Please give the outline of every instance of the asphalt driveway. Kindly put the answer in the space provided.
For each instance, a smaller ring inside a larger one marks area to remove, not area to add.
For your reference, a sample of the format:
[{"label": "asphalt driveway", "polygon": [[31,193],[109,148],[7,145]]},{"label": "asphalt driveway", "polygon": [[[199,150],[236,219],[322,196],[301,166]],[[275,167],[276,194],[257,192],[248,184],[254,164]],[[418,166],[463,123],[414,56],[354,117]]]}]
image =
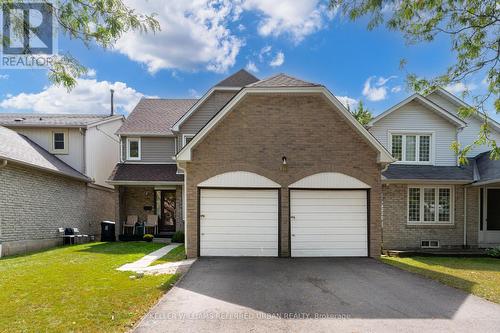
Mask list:
[{"label": "asphalt driveway", "polygon": [[276,331],[353,331],[357,332],[394,331],[444,331],[467,332],[473,330],[483,332],[498,332],[500,328],[500,306],[464,292],[371,259],[359,258],[305,258],[297,259],[275,258],[203,258],[195,262],[187,274],[150,312],[137,327],[136,332],[155,332]]}]

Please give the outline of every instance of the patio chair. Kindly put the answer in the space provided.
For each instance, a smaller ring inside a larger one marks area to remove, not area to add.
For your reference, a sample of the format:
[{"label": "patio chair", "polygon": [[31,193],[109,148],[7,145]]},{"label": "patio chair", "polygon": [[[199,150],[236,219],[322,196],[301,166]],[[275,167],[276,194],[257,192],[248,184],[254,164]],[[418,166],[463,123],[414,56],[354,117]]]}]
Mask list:
[{"label": "patio chair", "polygon": [[69,245],[74,244],[75,244],[75,235],[73,234],[66,234],[65,232],[65,228],[58,228],[58,232],[63,241],[63,245],[67,244],[66,243],[66,239]]},{"label": "patio chair", "polygon": [[158,224],[158,215],[147,215],[147,220],[145,226],[145,232],[146,232],[148,228],[153,228],[153,234],[157,234]]},{"label": "patio chair", "polygon": [[76,243],[78,243],[77,239],[78,240],[82,240],[83,238],[87,238],[87,241],[89,236],[85,234],[81,234],[79,230],[79,228],[73,228],[74,235]]},{"label": "patio chair", "polygon": [[136,215],[128,215],[127,218],[126,222],[123,224],[123,228],[122,233],[125,234],[126,227],[127,228],[131,228],[132,230],[132,234],[135,234],[135,225],[138,221],[138,216]]}]

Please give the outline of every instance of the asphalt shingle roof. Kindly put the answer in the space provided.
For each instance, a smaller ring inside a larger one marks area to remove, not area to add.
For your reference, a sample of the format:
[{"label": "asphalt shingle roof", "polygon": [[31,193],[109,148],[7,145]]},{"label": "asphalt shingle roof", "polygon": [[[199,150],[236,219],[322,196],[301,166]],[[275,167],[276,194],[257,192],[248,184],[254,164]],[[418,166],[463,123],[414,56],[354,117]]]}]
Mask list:
[{"label": "asphalt shingle roof", "polygon": [[26,165],[65,175],[71,177],[80,179],[87,182],[91,181],[89,178],[71,167],[26,137],[10,129],[0,126],[0,159],[6,159],[13,162],[17,162]]},{"label": "asphalt shingle roof", "polygon": [[172,135],[171,128],[177,121],[186,112],[196,103],[197,99],[142,99],[137,105],[124,123],[116,133],[121,135],[134,134],[140,134],[145,133],[153,135]]},{"label": "asphalt shingle roof", "polygon": [[476,164],[479,178],[478,181],[482,182],[485,181],[497,180],[500,179],[500,160],[491,160],[489,156],[490,152],[489,151],[480,154],[475,157],[474,160]]},{"label": "asphalt shingle roof", "polygon": [[388,180],[439,180],[462,181],[473,181],[473,168],[470,166],[458,167],[460,166],[445,166],[409,165],[391,164],[382,174],[383,179]]},{"label": "asphalt shingle roof", "polygon": [[259,81],[259,79],[250,73],[243,69],[242,69],[237,72],[221,81],[217,84],[216,83],[215,87],[243,87],[245,86],[253,83]]},{"label": "asphalt shingle roof", "polygon": [[322,85],[305,81],[300,79],[295,78],[283,73],[281,73],[268,78],[248,85],[248,87],[270,87],[268,88],[277,87],[317,87]]},{"label": "asphalt shingle roof", "polygon": [[177,174],[177,166],[174,164],[134,164],[119,163],[115,167],[109,179],[111,181],[175,181],[177,182],[185,180],[183,174]]},{"label": "asphalt shingle roof", "polygon": [[[5,126],[19,126],[42,127],[85,127],[94,123],[99,122],[111,117],[110,115],[94,114],[35,114],[21,113],[23,114],[15,113],[0,113],[0,125]],[[122,116],[114,115],[118,118]]]}]

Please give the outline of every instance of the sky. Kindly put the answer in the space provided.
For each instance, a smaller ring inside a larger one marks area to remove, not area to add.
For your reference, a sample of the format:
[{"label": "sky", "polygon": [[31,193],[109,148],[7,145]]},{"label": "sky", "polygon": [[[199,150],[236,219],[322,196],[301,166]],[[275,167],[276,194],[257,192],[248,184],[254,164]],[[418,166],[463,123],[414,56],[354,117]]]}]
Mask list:
[{"label": "sky", "polygon": [[[328,10],[326,1],[320,0],[189,0],[169,1],[125,0],[126,4],[140,13],[156,13],[162,30],[156,33],[127,32],[111,49],[104,50],[94,45],[87,47],[77,40],[70,40],[64,35],[58,35],[59,54],[70,53],[89,69],[86,76],[78,79],[78,84],[70,93],[63,87],[53,85],[48,79],[46,70],[0,69],[0,112],[73,113],[109,113],[109,89],[115,89],[115,104],[119,113],[127,115],[142,97],[181,98],[198,98],[219,81],[243,67],[261,79],[283,72],[307,81],[323,84],[345,104],[354,107],[361,100],[375,116],[412,94],[406,87],[405,78],[409,72],[428,78],[442,73],[453,61],[450,40],[443,36],[430,43],[407,45],[402,34],[380,27],[368,32],[366,20],[350,22],[337,13]],[[485,90],[484,77],[473,77],[469,81],[446,88],[459,96],[466,85],[475,93]],[[399,65],[402,58],[408,62],[403,71]],[[489,112],[497,121],[500,117]]]}]

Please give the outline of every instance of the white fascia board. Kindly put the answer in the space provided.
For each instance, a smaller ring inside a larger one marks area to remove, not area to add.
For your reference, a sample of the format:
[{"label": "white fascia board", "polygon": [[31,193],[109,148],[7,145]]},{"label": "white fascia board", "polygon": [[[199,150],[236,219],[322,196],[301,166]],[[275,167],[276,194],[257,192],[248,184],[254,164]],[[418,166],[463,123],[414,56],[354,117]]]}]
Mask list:
[{"label": "white fascia board", "polygon": [[386,179],[382,176],[382,183],[385,184],[410,184],[415,185],[420,184],[425,185],[438,184],[442,185],[449,184],[449,185],[453,184],[457,184],[462,185],[471,183],[471,181],[463,180],[440,180],[418,179]]},{"label": "white fascia board", "polygon": [[[445,98],[452,103],[460,107],[464,107],[468,108],[472,107],[467,103],[453,94],[444,89],[445,88],[438,87],[433,91],[426,95],[427,96],[433,93],[436,93],[440,95]],[[500,132],[500,123],[499,123],[490,117],[488,117],[488,121],[496,131]],[[478,112],[473,114],[474,117],[479,120],[484,121],[484,116],[485,116],[482,112]]]},{"label": "white fascia board", "polygon": [[173,134],[154,134],[142,132],[120,132],[118,135],[125,137],[177,137]]},{"label": "white fascia board", "polygon": [[216,91],[238,91],[242,89],[241,87],[213,87],[203,96],[173,125],[171,129],[174,132],[178,132],[180,131],[180,127],[209,97]]},{"label": "white fascia board", "polygon": [[122,115],[115,115],[115,116],[102,120],[87,125],[87,128],[91,128],[97,126],[111,122],[119,120],[125,120],[125,117]]},{"label": "white fascia board", "polygon": [[304,94],[311,93],[322,94],[348,119],[350,124],[363,135],[368,142],[379,151],[378,163],[393,163],[395,160],[382,144],[375,139],[354,117],[343,105],[329,90],[322,86],[316,87],[282,87],[272,88],[250,87],[244,88],[219,111],[198,133],[187,145],[183,147],[176,157],[176,161],[190,161],[192,148],[209,133],[216,124],[223,119],[230,110],[246,95],[252,93],[299,93]]},{"label": "white fascia board", "polygon": [[459,118],[453,115],[439,106],[431,102],[424,97],[419,94],[413,94],[399,103],[390,108],[373,119],[368,123],[368,127],[373,127],[375,123],[394,112],[400,109],[400,108],[414,100],[417,100],[440,115],[447,120],[457,126],[462,127],[466,127],[466,122]]}]

